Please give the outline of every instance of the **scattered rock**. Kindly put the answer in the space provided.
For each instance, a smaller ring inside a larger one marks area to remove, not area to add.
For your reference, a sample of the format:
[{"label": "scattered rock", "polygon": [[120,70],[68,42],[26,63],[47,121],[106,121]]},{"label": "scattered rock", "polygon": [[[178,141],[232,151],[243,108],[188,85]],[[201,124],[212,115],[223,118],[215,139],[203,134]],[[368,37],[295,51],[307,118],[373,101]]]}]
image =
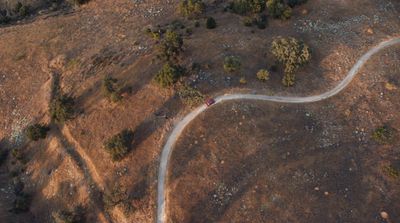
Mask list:
[{"label": "scattered rock", "polygon": [[381,214],[379,215],[383,218],[381,219],[388,219],[389,217],[388,213],[384,211],[383,211],[379,213]]}]

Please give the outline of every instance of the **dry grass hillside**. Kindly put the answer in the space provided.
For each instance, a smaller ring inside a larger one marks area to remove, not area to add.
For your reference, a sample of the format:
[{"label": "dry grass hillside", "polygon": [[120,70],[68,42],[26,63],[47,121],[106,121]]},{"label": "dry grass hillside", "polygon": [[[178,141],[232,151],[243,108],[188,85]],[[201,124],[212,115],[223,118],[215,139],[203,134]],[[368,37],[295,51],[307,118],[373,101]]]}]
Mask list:
[{"label": "dry grass hillside", "polygon": [[[18,1],[0,0],[0,109],[0,160],[8,154],[0,169],[0,222],[62,222],[63,217],[73,218],[77,222],[154,222],[156,217],[156,193],[159,158],[164,143],[175,122],[205,98],[229,92],[240,92],[287,95],[309,95],[323,92],[338,83],[361,55],[381,41],[400,35],[400,2],[396,0],[310,0],[294,9],[289,20],[273,19],[265,9],[265,28],[244,25],[247,18],[228,9],[229,1],[205,0],[206,12],[195,19],[186,19],[177,11],[179,0],[91,0],[77,5],[77,1],[21,0],[22,6],[29,5],[29,11],[14,10]],[[391,218],[385,222],[399,222],[399,123],[399,47],[393,47],[373,57],[347,90],[335,98],[318,104],[291,106],[259,102],[232,102],[214,107],[193,122],[178,142],[172,158],[168,179],[168,222],[373,222],[384,221],[378,214],[385,210]],[[270,51],[272,41],[278,36],[298,38],[309,46],[312,53],[310,62],[297,70],[295,86],[286,87],[281,84],[283,70]],[[183,38],[182,51],[174,62],[186,68],[185,74],[172,86],[163,88],[153,79],[165,63],[157,57],[162,40],[154,36],[156,31],[171,29]],[[113,160],[105,147],[106,141],[123,130],[128,130],[132,133],[122,159]],[[62,122],[52,116],[50,109],[63,94],[74,99],[72,118]],[[45,138],[34,142],[26,136],[28,127],[38,122],[50,127]],[[393,133],[394,141],[382,144],[373,139],[374,131],[387,125]],[[241,68],[234,72],[225,72],[223,64],[227,55],[240,58]],[[104,93],[106,76],[116,80],[117,90]],[[266,81],[258,80],[256,74],[260,69],[270,69],[270,78]],[[207,17],[213,17],[217,25],[213,30],[206,27]],[[188,86],[197,96],[182,97],[184,86]]]}]

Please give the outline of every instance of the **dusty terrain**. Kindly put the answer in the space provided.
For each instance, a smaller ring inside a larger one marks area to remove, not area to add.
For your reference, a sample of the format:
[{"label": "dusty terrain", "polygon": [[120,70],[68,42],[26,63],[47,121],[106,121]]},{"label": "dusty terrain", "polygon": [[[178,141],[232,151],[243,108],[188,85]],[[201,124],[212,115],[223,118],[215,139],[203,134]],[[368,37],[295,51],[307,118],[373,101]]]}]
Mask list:
[{"label": "dusty terrain", "polygon": [[[26,218],[41,222],[51,222],[52,212],[82,204],[88,208],[88,222],[154,222],[156,210],[156,191],[159,156],[164,142],[175,121],[191,109],[177,98],[174,89],[162,89],[151,80],[162,64],[155,60],[154,42],[145,33],[145,28],[167,23],[182,18],[174,12],[178,1],[162,1],[94,0],[85,5],[42,14],[34,14],[23,20],[0,26],[0,146],[8,149],[21,148],[26,159],[22,164],[10,157],[6,165],[1,166],[0,220],[7,222],[26,222]],[[174,150],[169,178],[168,215],[171,222],[233,222],[316,222],[335,222],[337,218],[344,222],[380,222],[379,211],[386,210],[393,222],[399,221],[399,180],[388,177],[382,170],[383,166],[399,161],[398,143],[382,146],[371,140],[371,132],[385,122],[398,129],[399,91],[399,47],[394,47],[375,56],[346,91],[335,98],[311,105],[282,105],[260,102],[232,102],[214,107],[192,123]],[[364,52],[386,38],[400,35],[400,3],[394,0],[374,0],[340,1],[309,0],[307,4],[295,9],[293,19],[286,21],[270,19],[268,27],[263,30],[243,26],[238,15],[222,11],[223,3],[210,6],[207,15],[216,18],[218,28],[211,30],[205,29],[203,19],[199,28],[195,28],[192,21],[183,20],[186,26],[193,29],[193,34],[184,38],[183,64],[189,66],[193,61],[201,65],[200,71],[188,77],[200,91],[207,95],[219,95],[225,92],[253,92],[286,95],[310,95],[326,91],[341,79]],[[270,40],[279,35],[302,38],[314,50],[311,63],[299,71],[296,85],[291,88],[282,87],[279,73],[273,73],[270,81],[263,83],[256,79],[255,72],[274,63],[269,51]],[[62,91],[75,97],[79,116],[61,126],[53,124],[47,139],[37,142],[27,142],[23,135],[24,128],[32,122],[50,122],[48,109],[54,78],[58,76]],[[135,132],[133,149],[125,159],[115,164],[102,148],[104,140],[127,127]],[[13,201],[10,172],[21,169],[19,175],[25,183],[25,190],[33,194],[30,212],[18,215],[6,211]],[[104,75],[114,76],[132,90],[119,104],[110,104],[101,93],[100,86]],[[120,207],[108,209],[103,206],[102,195],[113,188],[115,184],[123,185],[130,197],[129,201],[133,207],[129,213],[123,213]],[[222,63],[224,55],[241,56],[243,67],[240,74],[228,74],[223,71]],[[387,81],[397,87],[391,91],[384,87]],[[241,76],[248,80],[245,85],[239,83]]]}]

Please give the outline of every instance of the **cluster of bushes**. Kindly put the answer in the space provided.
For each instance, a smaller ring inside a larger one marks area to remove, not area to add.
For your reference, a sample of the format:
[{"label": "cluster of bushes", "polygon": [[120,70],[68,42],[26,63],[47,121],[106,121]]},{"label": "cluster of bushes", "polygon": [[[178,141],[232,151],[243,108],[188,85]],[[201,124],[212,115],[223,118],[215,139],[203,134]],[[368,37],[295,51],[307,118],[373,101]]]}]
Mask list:
[{"label": "cluster of bushes", "polygon": [[266,0],[234,0],[230,3],[229,8],[232,12],[242,15],[245,15],[251,13],[260,13],[264,11],[266,6]]},{"label": "cluster of bushes", "polygon": [[85,218],[86,212],[86,211],[84,207],[80,205],[77,206],[71,210],[64,210],[58,211],[52,214],[52,215],[54,222],[55,223],[85,223],[86,221],[86,216]]},{"label": "cluster of bushes", "polygon": [[179,65],[177,65],[170,63],[165,63],[162,68],[156,75],[154,78],[154,79],[160,86],[165,87],[169,87],[176,83],[179,79],[185,73],[185,69]]},{"label": "cluster of bushes", "polygon": [[266,4],[267,4],[268,11],[269,13],[272,17],[281,19],[285,20],[290,18],[292,14],[292,9],[283,1],[285,0],[268,0]]},{"label": "cluster of bushes", "polygon": [[188,85],[183,85],[178,88],[178,92],[177,93],[180,98],[184,103],[185,104],[191,107],[195,106],[203,102],[204,100],[204,95],[198,90]]},{"label": "cluster of bushes", "polygon": [[29,126],[28,127],[26,131],[26,135],[30,140],[34,141],[38,141],[38,140],[46,138],[47,134],[47,132],[51,129],[46,125],[37,123]]},{"label": "cluster of bushes", "polygon": [[131,145],[133,141],[133,132],[125,129],[119,133],[113,136],[104,143],[104,147],[106,151],[110,154],[113,161],[119,161],[123,159],[128,153],[130,149]]},{"label": "cluster of bushes", "polygon": [[386,144],[391,143],[394,138],[394,136],[395,130],[392,128],[386,125],[378,128],[373,132],[372,137],[375,141],[381,144]]},{"label": "cluster of bushes", "polygon": [[107,76],[103,79],[102,86],[102,91],[105,97],[106,97],[112,102],[117,102],[121,100],[122,98],[122,91],[120,87],[118,85],[118,80],[114,78]]},{"label": "cluster of bushes", "polygon": [[8,150],[7,150],[2,147],[0,147],[0,166],[2,166],[5,162],[7,159],[9,152],[8,154]]},{"label": "cluster of bushes", "polygon": [[116,206],[120,206],[122,207],[125,214],[128,214],[132,209],[133,208],[129,201],[130,200],[130,196],[127,191],[128,190],[119,184],[115,184],[111,191],[103,195],[103,201],[106,208],[112,208]]},{"label": "cluster of bushes", "polygon": [[167,62],[176,61],[178,56],[183,52],[183,39],[181,35],[176,32],[172,30],[168,30],[163,34],[162,35],[162,39],[160,43],[158,48],[159,52],[158,58]]},{"label": "cluster of bushes", "polygon": [[61,95],[54,98],[50,106],[50,111],[52,119],[59,123],[64,123],[64,122],[73,118],[75,113],[74,110],[74,105],[75,103],[73,98],[69,96],[65,95]]},{"label": "cluster of bushes", "polygon": [[204,13],[205,11],[205,4],[201,1],[203,0],[182,0],[179,5],[178,7],[178,11],[184,16],[190,18],[194,18],[198,17]]},{"label": "cluster of bushes", "polygon": [[233,56],[228,56],[226,57],[225,57],[223,66],[225,71],[228,72],[234,72],[240,70],[241,66],[241,62],[239,57]]},{"label": "cluster of bushes", "polygon": [[310,61],[311,57],[311,53],[309,47],[305,43],[294,38],[284,38],[280,37],[275,39],[272,43],[271,50],[272,54],[274,55],[278,62],[282,63],[284,67],[284,76],[281,82],[286,86],[290,86],[294,85],[295,79],[295,71],[300,67],[304,65]]},{"label": "cluster of bushes", "polygon": [[249,27],[254,25],[258,27],[260,29],[265,29],[267,25],[268,19],[267,21],[267,16],[263,14],[254,14],[256,15],[246,17],[243,19],[243,23],[245,26],[249,26]]}]

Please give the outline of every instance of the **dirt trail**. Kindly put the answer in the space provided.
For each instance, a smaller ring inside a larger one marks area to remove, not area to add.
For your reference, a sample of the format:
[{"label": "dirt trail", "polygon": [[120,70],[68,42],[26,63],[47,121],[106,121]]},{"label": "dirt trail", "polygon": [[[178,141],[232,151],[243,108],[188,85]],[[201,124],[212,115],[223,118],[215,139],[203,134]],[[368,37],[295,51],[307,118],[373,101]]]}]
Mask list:
[{"label": "dirt trail", "polygon": [[[281,103],[308,103],[321,101],[336,95],[348,86],[365,63],[375,54],[388,47],[396,44],[400,44],[400,37],[395,37],[388,40],[383,41],[379,44],[371,49],[360,58],[340,83],[332,89],[319,95],[302,97],[290,96],[287,97],[283,96],[275,96],[252,94],[233,94],[223,95],[216,98],[216,104],[232,100],[258,100]],[[158,180],[157,203],[157,223],[162,223],[166,222],[166,194],[165,190],[167,171],[168,164],[170,159],[173,147],[186,126],[200,114],[206,110],[207,106],[202,105],[187,115],[180,121],[176,125],[169,136],[161,154],[160,161]]]}]

